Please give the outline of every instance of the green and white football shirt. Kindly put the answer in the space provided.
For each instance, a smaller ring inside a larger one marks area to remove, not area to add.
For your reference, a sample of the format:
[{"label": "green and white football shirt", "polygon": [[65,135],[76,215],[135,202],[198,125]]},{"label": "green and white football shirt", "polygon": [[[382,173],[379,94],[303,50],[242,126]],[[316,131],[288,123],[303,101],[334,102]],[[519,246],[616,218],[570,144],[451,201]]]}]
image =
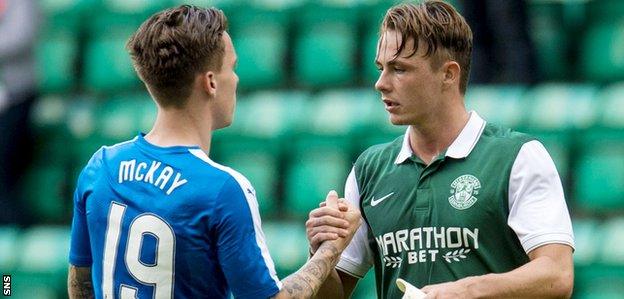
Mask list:
[{"label": "green and white football shirt", "polygon": [[544,244],[558,243],[574,246],[571,223],[559,177],[553,162],[543,145],[529,136],[487,123],[475,112],[471,112],[470,120],[449,148],[429,165],[425,165],[410,149],[408,133],[390,143],[373,146],[360,155],[347,180],[345,194],[346,199],[361,209],[364,220],[350,244],[343,253],[337,268],[356,277],[363,277],[374,264],[378,298],[400,298],[402,294],[396,286],[395,280],[401,277],[419,288],[431,284],[457,280],[469,276],[510,271],[529,261],[527,253]]}]

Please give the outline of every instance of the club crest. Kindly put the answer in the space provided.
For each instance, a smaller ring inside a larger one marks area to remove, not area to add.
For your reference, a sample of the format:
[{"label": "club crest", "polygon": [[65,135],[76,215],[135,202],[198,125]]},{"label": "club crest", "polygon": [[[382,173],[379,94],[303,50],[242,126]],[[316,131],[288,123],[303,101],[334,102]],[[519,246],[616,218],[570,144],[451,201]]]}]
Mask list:
[{"label": "club crest", "polygon": [[451,188],[450,192],[452,195],[448,198],[450,205],[459,210],[464,210],[472,206],[477,200],[476,196],[480,192],[478,191],[481,187],[479,180],[473,175],[466,174],[459,177],[454,180],[451,184]]}]

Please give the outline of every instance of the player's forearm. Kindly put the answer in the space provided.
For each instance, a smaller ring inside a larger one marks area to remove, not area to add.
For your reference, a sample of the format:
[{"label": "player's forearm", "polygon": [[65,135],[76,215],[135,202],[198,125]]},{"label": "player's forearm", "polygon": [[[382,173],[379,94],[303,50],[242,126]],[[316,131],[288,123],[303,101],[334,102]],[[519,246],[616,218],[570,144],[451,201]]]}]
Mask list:
[{"label": "player's forearm", "polygon": [[324,242],[308,262],[300,269],[283,280],[283,289],[274,297],[279,299],[284,298],[313,298],[320,288],[323,283],[327,278],[331,271],[335,271],[334,268],[338,261],[341,251],[337,245],[333,242]]},{"label": "player's forearm", "polygon": [[68,293],[70,299],[77,299],[94,298],[94,295],[91,277],[91,267],[78,267],[70,265],[69,269],[68,278]]},{"label": "player's forearm", "polygon": [[539,257],[524,265],[510,272],[472,277],[465,278],[459,281],[466,284],[468,291],[472,298],[570,298],[573,284],[573,268],[564,266],[548,257]]}]

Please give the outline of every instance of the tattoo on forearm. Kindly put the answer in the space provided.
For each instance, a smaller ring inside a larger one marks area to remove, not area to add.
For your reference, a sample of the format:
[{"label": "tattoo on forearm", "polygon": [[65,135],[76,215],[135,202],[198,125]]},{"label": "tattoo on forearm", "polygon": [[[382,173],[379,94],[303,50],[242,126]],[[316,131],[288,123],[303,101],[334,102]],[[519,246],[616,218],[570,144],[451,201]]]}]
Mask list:
[{"label": "tattoo on forearm", "polygon": [[91,277],[91,272],[90,268],[79,268],[74,266],[70,266],[68,278],[68,288],[69,298],[74,299],[89,299],[94,298],[94,295]]},{"label": "tattoo on forearm", "polygon": [[290,298],[312,298],[327,278],[330,272],[335,266],[338,260],[339,252],[335,245],[329,243],[325,243],[317,250],[317,254],[297,272],[284,279],[283,286]]}]

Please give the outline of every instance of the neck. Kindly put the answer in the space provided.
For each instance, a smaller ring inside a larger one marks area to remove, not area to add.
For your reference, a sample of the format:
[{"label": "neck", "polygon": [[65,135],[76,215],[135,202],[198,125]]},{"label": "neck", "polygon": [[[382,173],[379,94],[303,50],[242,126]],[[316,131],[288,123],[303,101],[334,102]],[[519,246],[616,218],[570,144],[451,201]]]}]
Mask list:
[{"label": "neck", "polygon": [[[146,140],[155,145],[164,147],[171,146],[198,146],[208,155],[210,151],[212,132],[211,120],[207,117],[208,113],[202,113],[200,109],[185,108],[179,109],[164,109],[159,107],[156,121],[151,131],[145,137]],[[200,113],[192,113],[192,111],[197,111]]]},{"label": "neck", "polygon": [[409,134],[410,145],[414,153],[428,165],[443,151],[447,149],[458,136],[469,120],[469,114],[463,104],[450,107],[446,107],[435,113],[430,114],[429,118],[419,124],[410,125]]}]

